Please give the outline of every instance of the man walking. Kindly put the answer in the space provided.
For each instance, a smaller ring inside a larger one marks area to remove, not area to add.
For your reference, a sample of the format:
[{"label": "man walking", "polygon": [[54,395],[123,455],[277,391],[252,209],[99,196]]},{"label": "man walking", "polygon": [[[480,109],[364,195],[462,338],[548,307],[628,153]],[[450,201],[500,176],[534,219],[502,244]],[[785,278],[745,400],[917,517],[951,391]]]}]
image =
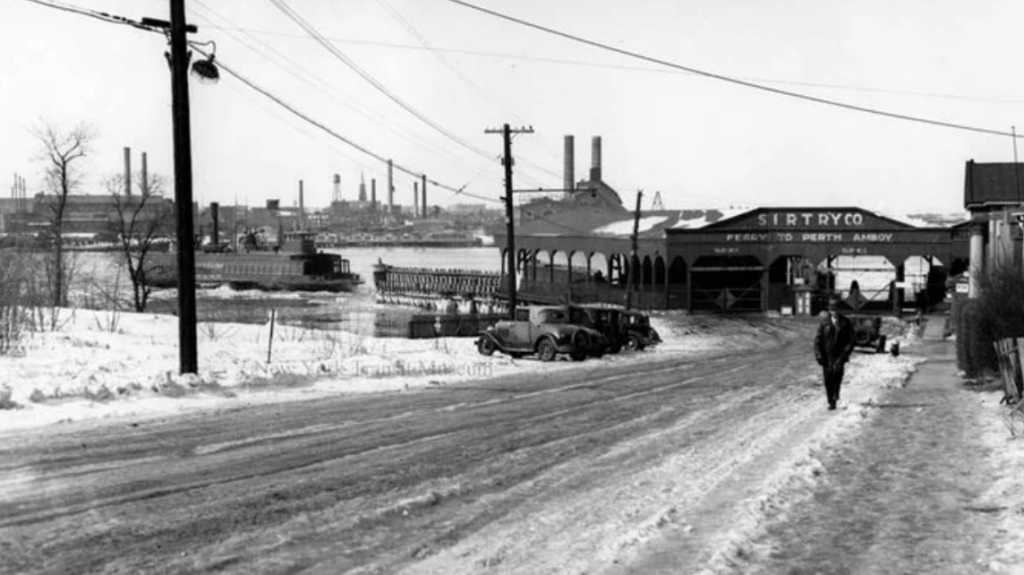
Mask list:
[{"label": "man walking", "polygon": [[827,307],[827,314],[822,320],[818,328],[815,340],[815,353],[817,361],[823,368],[824,382],[828,404],[828,409],[834,410],[839,399],[840,388],[844,373],[844,366],[853,350],[854,344],[854,332],[852,322],[837,310],[838,300],[833,296],[829,301]]}]

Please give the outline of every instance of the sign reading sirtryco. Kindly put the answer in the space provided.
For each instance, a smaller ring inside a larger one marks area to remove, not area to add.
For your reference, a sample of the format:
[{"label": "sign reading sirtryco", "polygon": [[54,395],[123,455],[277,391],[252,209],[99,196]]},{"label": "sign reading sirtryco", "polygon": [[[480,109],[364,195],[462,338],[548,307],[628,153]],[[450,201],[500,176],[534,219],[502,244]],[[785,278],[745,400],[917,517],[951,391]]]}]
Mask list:
[{"label": "sign reading sirtryco", "polygon": [[857,212],[830,211],[822,212],[795,212],[786,212],[764,213],[758,215],[757,224],[761,227],[775,228],[792,227],[799,227],[803,228],[812,227],[835,228],[852,228],[863,227],[865,223],[864,214]]}]

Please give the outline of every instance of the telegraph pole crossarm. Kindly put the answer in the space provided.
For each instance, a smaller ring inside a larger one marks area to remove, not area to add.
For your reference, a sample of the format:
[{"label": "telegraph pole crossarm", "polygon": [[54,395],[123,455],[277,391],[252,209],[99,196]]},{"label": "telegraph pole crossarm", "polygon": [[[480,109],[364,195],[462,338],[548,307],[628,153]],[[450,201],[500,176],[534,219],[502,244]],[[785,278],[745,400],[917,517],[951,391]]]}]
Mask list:
[{"label": "telegraph pole crossarm", "polygon": [[512,175],[513,161],[511,149],[512,133],[533,133],[533,126],[513,129],[506,122],[501,129],[485,129],[486,134],[503,134],[503,155],[502,160],[504,171],[505,194],[503,198],[505,202],[506,214],[507,253],[508,283],[509,313],[510,318],[514,320],[517,304],[516,281],[516,258],[514,234],[514,213]]}]

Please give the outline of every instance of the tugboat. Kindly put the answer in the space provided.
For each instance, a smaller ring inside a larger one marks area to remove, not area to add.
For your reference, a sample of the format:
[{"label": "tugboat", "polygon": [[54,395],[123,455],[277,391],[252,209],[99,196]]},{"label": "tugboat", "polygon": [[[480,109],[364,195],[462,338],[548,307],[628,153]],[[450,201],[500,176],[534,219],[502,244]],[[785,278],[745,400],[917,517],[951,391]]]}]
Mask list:
[{"label": "tugboat", "polygon": [[[352,272],[348,260],[337,254],[324,253],[315,247],[315,233],[301,233],[287,239],[279,246],[266,246],[253,231],[244,235],[239,252],[230,251],[228,243],[208,246],[195,254],[195,284],[205,287],[215,287],[226,284],[234,289],[256,289],[268,291],[309,291],[350,292],[365,282],[358,273]],[[146,276],[147,283],[155,287],[177,287],[177,253],[153,254]]]}]

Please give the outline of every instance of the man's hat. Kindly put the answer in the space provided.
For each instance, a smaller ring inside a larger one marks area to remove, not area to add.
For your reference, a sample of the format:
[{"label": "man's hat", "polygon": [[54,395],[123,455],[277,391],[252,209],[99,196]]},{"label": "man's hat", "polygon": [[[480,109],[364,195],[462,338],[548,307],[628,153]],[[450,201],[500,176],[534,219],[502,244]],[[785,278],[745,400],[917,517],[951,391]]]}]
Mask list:
[{"label": "man's hat", "polygon": [[833,295],[828,298],[827,309],[837,309],[840,299]]}]

